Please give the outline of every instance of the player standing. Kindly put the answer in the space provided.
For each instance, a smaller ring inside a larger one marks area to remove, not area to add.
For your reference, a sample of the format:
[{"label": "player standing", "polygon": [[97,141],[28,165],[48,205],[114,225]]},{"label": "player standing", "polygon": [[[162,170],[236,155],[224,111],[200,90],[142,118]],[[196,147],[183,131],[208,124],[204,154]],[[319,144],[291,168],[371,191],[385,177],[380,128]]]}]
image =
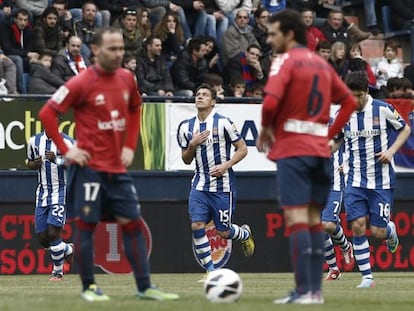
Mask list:
[{"label": "player standing", "polygon": [[[182,121],[179,126],[177,135],[178,143],[182,150],[182,158],[185,164],[191,164],[194,158],[196,165],[195,174],[192,180],[192,186],[189,198],[189,213],[195,251],[197,257],[202,264],[207,273],[214,270],[214,266],[211,255],[211,248],[205,230],[206,224],[213,220],[218,234],[224,239],[241,240],[244,254],[248,257],[252,255],[255,247],[250,228],[247,224],[240,226],[232,223],[236,202],[235,176],[232,167],[247,155],[247,147],[245,142],[238,132],[235,126],[231,120],[213,111],[216,101],[216,91],[205,83],[195,91],[195,102],[197,110],[197,115],[190,119]],[[232,145],[237,149],[231,157],[230,150]]]},{"label": "player standing", "polygon": [[[376,286],[371,272],[369,243],[366,235],[367,217],[369,217],[371,235],[377,239],[386,239],[389,251],[395,254],[399,243],[395,225],[390,219],[390,215],[393,202],[393,190],[395,186],[395,174],[393,160],[393,156],[410,136],[410,128],[391,105],[372,98],[368,93],[368,79],[365,73],[359,72],[352,72],[346,76],[346,84],[351,90],[358,103],[357,111],[353,113],[348,124],[344,127],[343,139],[346,149],[349,154],[349,171],[344,194],[344,201],[347,217],[347,221],[351,223],[355,258],[363,278],[357,288],[371,288]],[[390,131],[399,131],[395,141],[390,140]]]},{"label": "player standing", "polygon": [[[45,131],[31,137],[27,146],[27,164],[30,169],[34,170],[38,170],[38,184],[36,190],[35,225],[35,231],[42,246],[46,249],[50,249],[50,256],[53,263],[52,275],[49,281],[59,281],[63,279],[64,269],[63,270],[64,260],[72,264],[73,258],[74,247],[73,243],[66,243],[62,241],[61,234],[66,218],[66,169],[63,165],[63,159],[59,153],[55,144],[48,136]],[[74,140],[66,134],[61,133],[62,139],[67,146],[73,146]]]},{"label": "player standing", "polygon": [[331,171],[333,176],[332,180],[331,189],[329,193],[327,202],[321,214],[322,223],[325,233],[325,260],[329,267],[329,271],[325,279],[326,281],[335,280],[339,280],[341,277],[341,273],[338,266],[335,252],[334,245],[339,245],[341,249],[344,261],[344,267],[345,271],[349,271],[353,268],[355,260],[354,259],[352,244],[346,238],[342,227],[340,223],[340,215],[343,198],[343,192],[345,184],[345,169],[346,161],[344,152],[344,148],[341,148],[331,155]]},{"label": "player standing", "polygon": [[[72,212],[77,219],[77,230],[75,234],[76,256],[83,287],[82,296],[87,301],[105,301],[111,299],[97,287],[94,276],[93,233],[98,222],[102,219],[116,219],[121,226],[123,243],[126,255],[131,265],[138,290],[138,297],[145,299],[162,300],[178,299],[177,295],[163,292],[152,286],[150,279],[150,271],[143,231],[143,222],[136,192],[131,178],[125,169],[132,163],[139,133],[141,98],[137,88],[137,84],[132,74],[121,67],[124,51],[124,44],[122,35],[118,29],[104,27],[98,30],[94,36],[91,46],[97,62],[81,74],[73,78],[58,90],[41,110],[39,116],[46,130],[64,156],[73,163],[68,171],[68,212]],[[70,107],[75,111],[77,145],[67,148],[57,130],[56,115],[66,112]]]},{"label": "player standing", "polygon": [[[320,218],[321,210],[325,205],[331,184],[329,164],[330,153],[328,137],[331,138],[339,132],[356,106],[355,100],[348,89],[325,60],[306,48],[306,28],[298,12],[287,9],[269,17],[268,41],[275,53],[282,53],[273,61],[265,90],[266,94],[263,102],[262,115],[262,128],[257,141],[258,151],[268,151],[268,158],[277,162],[280,202],[289,232],[291,258],[295,277],[295,289],[284,298],[275,300],[276,304],[294,303],[299,304],[324,304],[321,288],[324,256],[324,234]],[[328,129],[330,106],[332,102],[339,103],[341,107],[333,125]]]}]

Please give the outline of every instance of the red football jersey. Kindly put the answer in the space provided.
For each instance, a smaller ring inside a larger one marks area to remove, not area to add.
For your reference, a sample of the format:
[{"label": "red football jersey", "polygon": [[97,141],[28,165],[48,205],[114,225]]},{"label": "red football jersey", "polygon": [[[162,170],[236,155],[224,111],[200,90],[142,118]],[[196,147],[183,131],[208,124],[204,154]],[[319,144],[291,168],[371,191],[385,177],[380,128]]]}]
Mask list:
[{"label": "red football jersey", "polygon": [[330,157],[330,151],[328,147],[328,128],[330,105],[334,102],[339,102],[350,94],[349,90],[327,62],[305,47],[297,47],[277,57],[272,63],[267,84],[265,88],[266,96],[273,96],[275,100],[271,105],[265,100],[263,105],[262,116],[262,126],[274,128],[275,141],[268,155],[269,159],[274,160],[282,158],[297,156],[311,156]]},{"label": "red football jersey", "polygon": [[65,113],[71,106],[73,110],[76,123],[76,139],[78,147],[87,151],[91,154],[88,166],[99,171],[114,173],[122,173],[126,170],[121,161],[121,153],[127,136],[129,112],[140,109],[141,100],[136,81],[131,72],[121,68],[112,73],[104,72],[95,66],[91,66],[82,74],[71,79],[54,94],[47,104],[60,113]]}]

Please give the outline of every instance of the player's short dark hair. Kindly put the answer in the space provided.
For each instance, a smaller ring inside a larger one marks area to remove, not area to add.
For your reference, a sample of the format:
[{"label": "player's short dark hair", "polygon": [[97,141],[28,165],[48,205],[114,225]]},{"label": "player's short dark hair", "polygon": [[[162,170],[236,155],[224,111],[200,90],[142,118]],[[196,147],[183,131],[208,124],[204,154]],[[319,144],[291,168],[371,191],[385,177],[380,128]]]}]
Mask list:
[{"label": "player's short dark hair", "polygon": [[300,44],[307,46],[306,33],[306,27],[301,16],[298,11],[291,9],[285,9],[274,14],[269,17],[269,23],[271,24],[279,22],[280,26],[279,27],[282,33],[285,35],[290,31],[294,31],[294,39]]},{"label": "player's short dark hair", "polygon": [[93,45],[102,46],[103,36],[105,33],[118,33],[122,35],[121,31],[119,28],[111,27],[99,27],[93,36],[90,44]]},{"label": "player's short dark hair", "polygon": [[197,87],[194,93],[194,94],[198,94],[196,93],[201,89],[208,89],[212,97],[212,99],[216,100],[216,92],[214,88],[208,84],[207,83],[203,83]]},{"label": "player's short dark hair", "polygon": [[345,82],[348,87],[351,91],[367,91],[368,89],[368,77],[366,73],[367,72],[360,71],[356,71],[354,72],[348,73],[346,77],[345,78]]}]

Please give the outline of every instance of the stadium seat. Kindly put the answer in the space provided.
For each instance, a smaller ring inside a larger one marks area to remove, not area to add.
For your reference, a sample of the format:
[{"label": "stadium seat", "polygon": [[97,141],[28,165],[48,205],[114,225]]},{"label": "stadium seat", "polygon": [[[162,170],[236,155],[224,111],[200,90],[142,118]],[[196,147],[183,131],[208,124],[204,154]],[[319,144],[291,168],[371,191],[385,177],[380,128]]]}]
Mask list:
[{"label": "stadium seat", "polygon": [[391,15],[390,8],[388,5],[384,5],[381,7],[382,19],[383,19],[384,37],[386,39],[398,36],[404,36],[409,35],[411,34],[411,30],[393,30],[391,22]]}]

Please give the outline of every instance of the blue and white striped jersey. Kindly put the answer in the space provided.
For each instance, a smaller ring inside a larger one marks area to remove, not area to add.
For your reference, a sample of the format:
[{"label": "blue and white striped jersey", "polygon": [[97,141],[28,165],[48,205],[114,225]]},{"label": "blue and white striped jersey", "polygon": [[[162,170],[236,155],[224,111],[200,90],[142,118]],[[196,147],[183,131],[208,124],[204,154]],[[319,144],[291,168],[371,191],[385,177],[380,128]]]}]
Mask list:
[{"label": "blue and white striped jersey", "polygon": [[[33,160],[38,157],[41,156],[43,160],[42,166],[38,171],[38,185],[36,191],[36,207],[43,207],[57,204],[61,205],[65,205],[66,189],[66,174],[64,166],[57,164],[45,159],[45,155],[46,151],[50,151],[54,152],[56,156],[60,155],[57,150],[56,146],[51,139],[48,138],[44,131],[31,137],[27,147],[27,156],[28,160]],[[69,136],[63,133],[61,134],[65,142],[68,146],[72,146],[75,141]]]},{"label": "blue and white striped jersey", "polygon": [[192,188],[200,191],[217,192],[230,192],[235,191],[235,178],[233,170],[230,168],[222,177],[216,177],[210,176],[210,170],[215,166],[223,163],[229,160],[231,156],[230,152],[232,144],[242,138],[231,120],[217,113],[212,112],[204,122],[200,122],[196,116],[190,119],[182,121],[178,127],[177,138],[179,146],[184,149],[188,148],[189,142],[191,141],[193,133],[199,131],[210,130],[210,137],[202,144],[196,147],[195,160],[196,167],[194,176],[192,180]]},{"label": "blue and white striped jersey", "polygon": [[395,178],[394,163],[384,164],[380,163],[375,155],[388,149],[392,143],[390,135],[390,130],[400,130],[405,126],[405,122],[391,105],[373,98],[369,96],[367,104],[361,112],[356,111],[351,116],[349,121],[344,128],[344,137],[346,152],[349,152],[349,171],[347,181],[347,186],[370,189],[389,189],[394,187],[395,183]]},{"label": "blue and white striped jersey", "polygon": [[[348,164],[347,161],[347,156],[345,153],[345,148],[343,143],[336,152],[332,153],[330,160],[331,161],[332,183],[331,190],[336,191],[343,191],[345,184],[345,177],[348,170],[347,169]],[[339,105],[331,105],[329,126],[332,125],[339,109]]]}]

